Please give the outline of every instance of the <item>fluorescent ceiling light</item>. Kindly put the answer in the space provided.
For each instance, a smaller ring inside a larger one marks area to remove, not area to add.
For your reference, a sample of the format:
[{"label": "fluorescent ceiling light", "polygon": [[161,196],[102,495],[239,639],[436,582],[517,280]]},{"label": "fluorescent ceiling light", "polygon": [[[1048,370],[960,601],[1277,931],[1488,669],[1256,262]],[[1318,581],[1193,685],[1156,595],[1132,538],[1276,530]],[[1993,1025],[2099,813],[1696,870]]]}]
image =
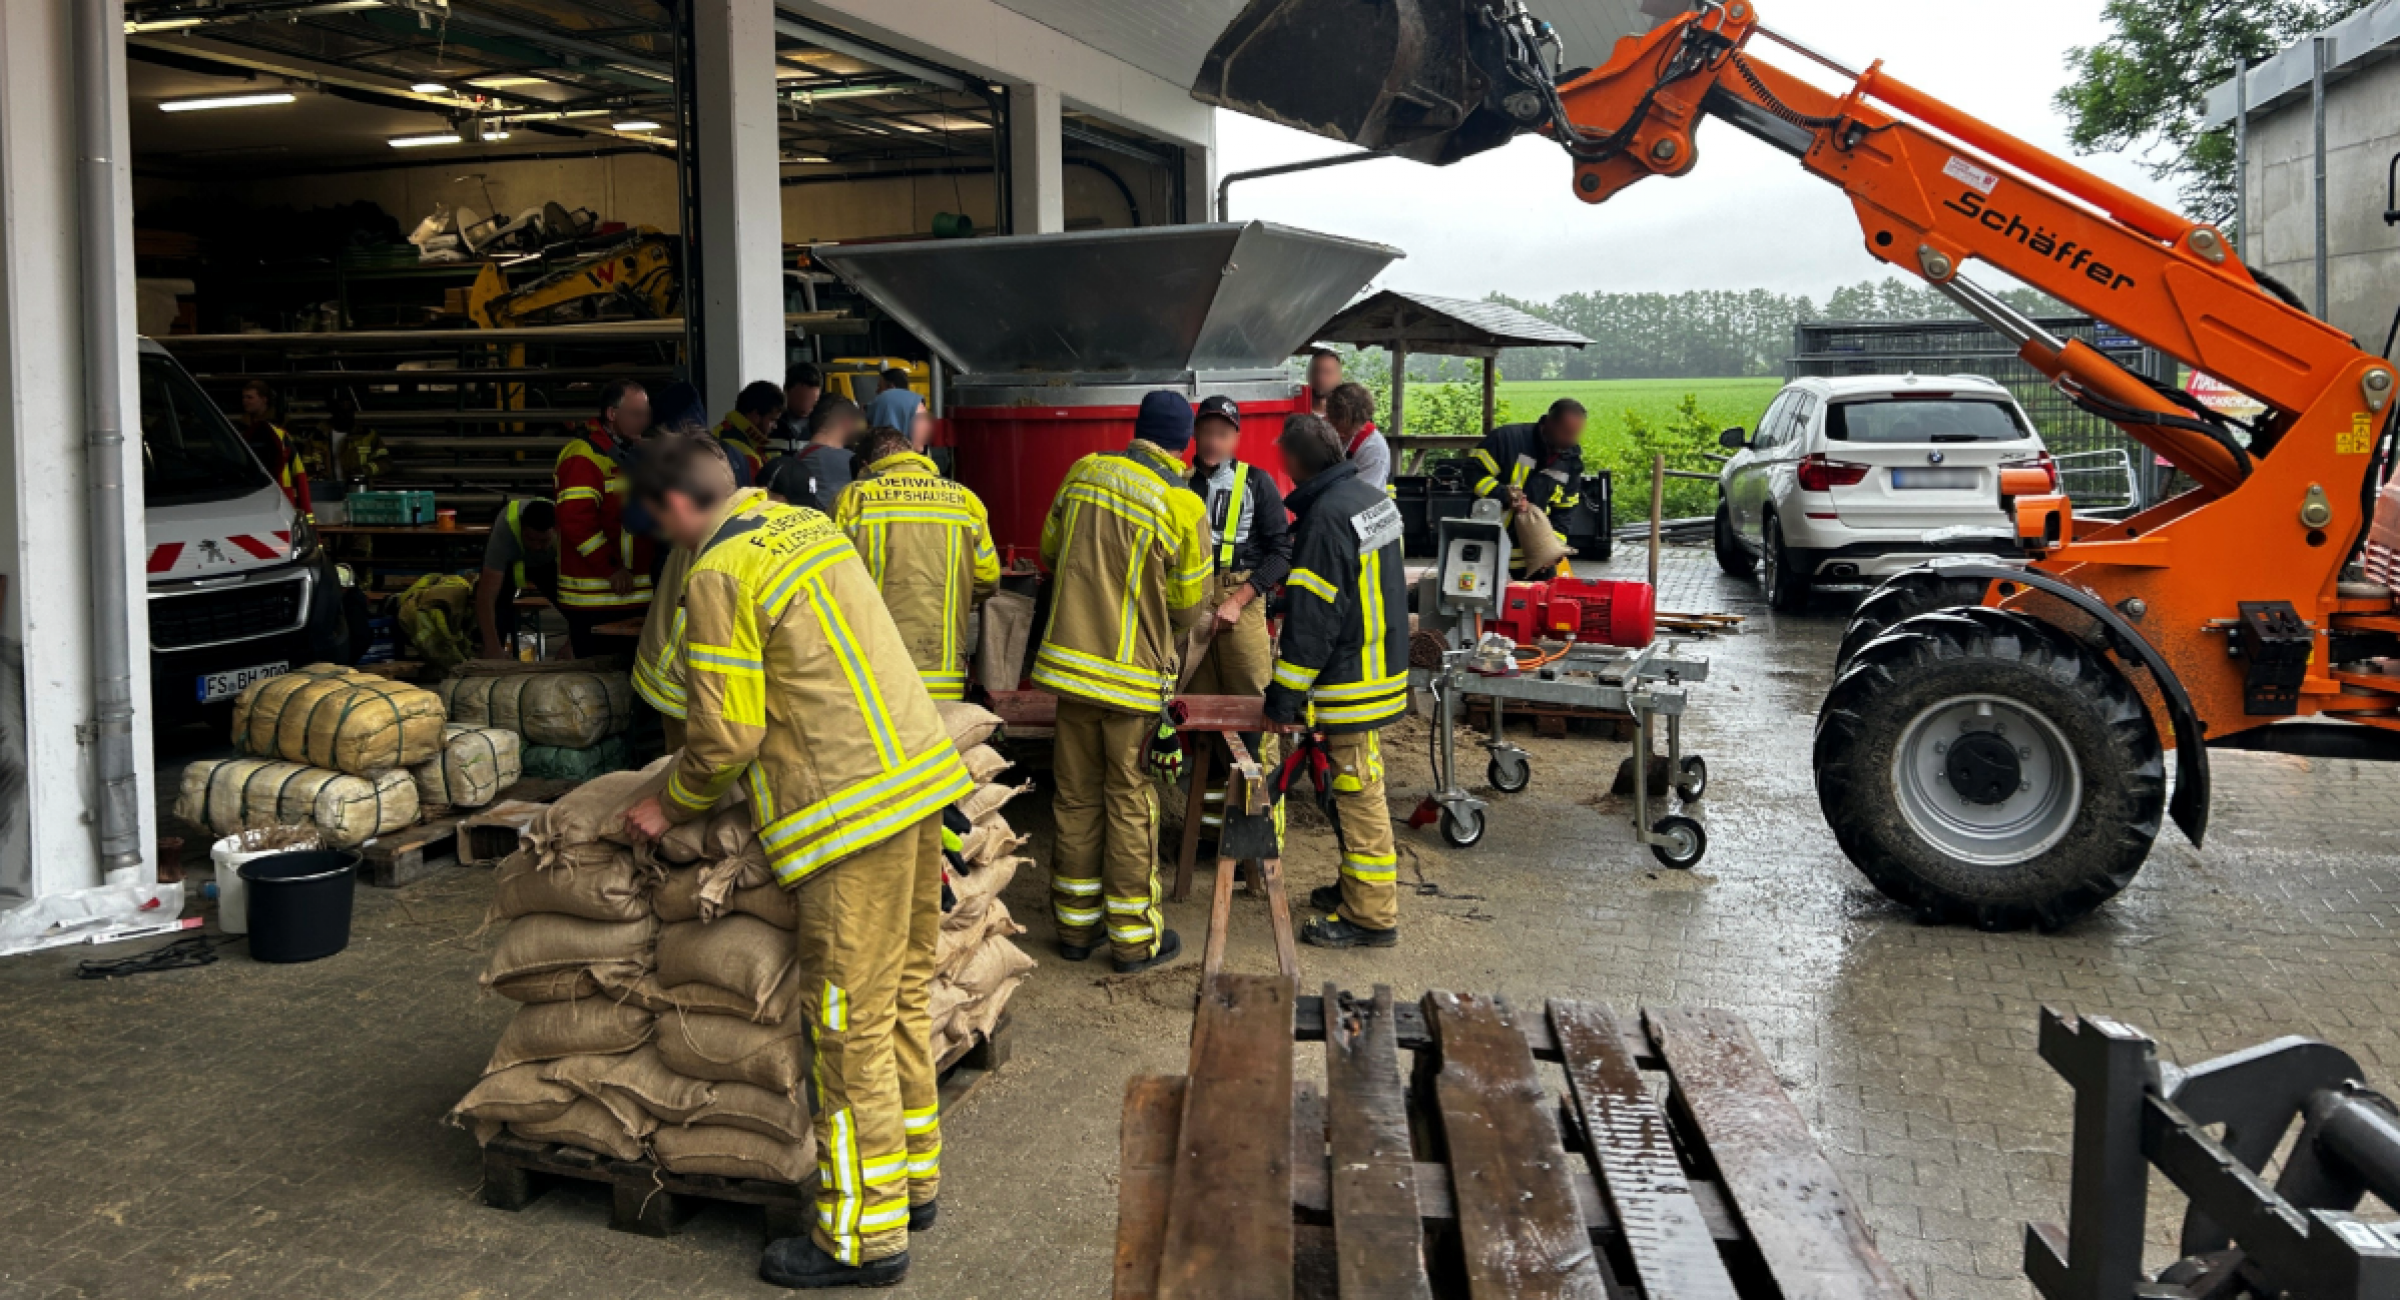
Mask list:
[{"label": "fluorescent ceiling light", "polygon": [[446,95],[451,93],[450,87],[443,83],[427,82],[420,82],[411,86],[411,91],[418,94],[435,95]]},{"label": "fluorescent ceiling light", "polygon": [[144,21],[127,20],[122,24],[126,34],[140,34],[188,29],[203,24],[208,19],[201,17],[187,16]]},{"label": "fluorescent ceiling light", "polygon": [[878,96],[905,93],[918,87],[900,85],[864,85],[832,87],[823,89],[799,89],[791,92],[791,97],[800,102]]},{"label": "fluorescent ceiling light", "polygon": [[786,157],[785,161],[798,164],[827,164],[832,161],[829,157],[821,155],[795,155]]},{"label": "fluorescent ceiling light", "polygon": [[387,142],[392,148],[407,148],[461,144],[462,137],[454,133],[390,138]]},{"label": "fluorescent ceiling light", "polygon": [[504,140],[510,138],[511,131],[503,130],[485,130],[481,136],[481,140],[485,142]]},{"label": "fluorescent ceiling light", "polygon": [[294,103],[296,96],[287,92],[251,94],[200,98],[162,102],[159,106],[162,111],[171,112],[198,111]]},{"label": "fluorescent ceiling light", "polygon": [[613,129],[625,133],[638,133],[659,130],[661,125],[659,122],[648,120],[627,120],[613,123]]},{"label": "fluorescent ceiling light", "polygon": [[496,89],[548,84],[543,78],[531,76],[505,75],[472,78],[467,84],[481,88]]}]

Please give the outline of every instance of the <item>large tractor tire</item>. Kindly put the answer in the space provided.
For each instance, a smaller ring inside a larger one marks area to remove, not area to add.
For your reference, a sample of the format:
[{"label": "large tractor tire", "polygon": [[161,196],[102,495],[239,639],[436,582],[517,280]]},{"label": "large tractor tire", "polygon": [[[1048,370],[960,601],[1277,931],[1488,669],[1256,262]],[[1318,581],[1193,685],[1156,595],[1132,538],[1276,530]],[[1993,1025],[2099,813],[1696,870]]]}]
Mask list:
[{"label": "large tractor tire", "polygon": [[1886,580],[1855,608],[1837,654],[1835,674],[1845,673],[1859,649],[1893,627],[1920,614],[1981,604],[1988,584],[1984,579],[1948,576],[1935,567],[1923,566],[1901,572]]},{"label": "large tractor tire", "polygon": [[1821,807],[1846,854],[1880,891],[1933,922],[1968,923],[1986,929],[2057,928],[2093,910],[2132,882],[2160,829],[2167,796],[2161,741],[2141,698],[2114,665],[2053,627],[2012,611],[1966,608],[1918,615],[1866,645],[1835,685],[1820,714],[1813,756]]}]

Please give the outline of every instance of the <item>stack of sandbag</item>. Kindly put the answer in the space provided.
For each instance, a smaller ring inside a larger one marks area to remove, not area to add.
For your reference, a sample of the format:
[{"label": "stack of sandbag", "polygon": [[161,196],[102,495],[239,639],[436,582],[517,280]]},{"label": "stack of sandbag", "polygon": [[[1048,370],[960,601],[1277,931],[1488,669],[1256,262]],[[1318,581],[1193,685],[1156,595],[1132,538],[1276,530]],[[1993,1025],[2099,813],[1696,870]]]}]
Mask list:
[{"label": "stack of sandbag", "polygon": [[440,815],[440,809],[484,807],[521,779],[521,741],[517,734],[503,729],[452,724],[445,727],[443,745],[435,757],[409,771],[426,815]]},{"label": "stack of sandbag", "polygon": [[623,738],[632,717],[633,695],[627,673],[598,665],[604,661],[580,661],[568,665],[463,664],[458,673],[441,681],[436,689],[452,723],[507,729],[523,739],[522,765],[526,776],[580,780],[626,767],[630,753]]},{"label": "stack of sandbag", "polygon": [[1015,991],[1035,965],[1012,941],[1026,930],[1015,923],[1000,895],[1027,860],[1017,854],[1027,841],[1011,829],[1001,811],[1009,801],[1032,787],[1008,785],[1001,780],[1010,763],[988,743],[1002,723],[997,716],[972,704],[940,703],[945,726],[978,786],[956,809],[970,822],[951,874],[952,905],[944,916],[936,953],[936,975],[931,995],[934,1052],[939,1059],[977,1037],[990,1034]]}]

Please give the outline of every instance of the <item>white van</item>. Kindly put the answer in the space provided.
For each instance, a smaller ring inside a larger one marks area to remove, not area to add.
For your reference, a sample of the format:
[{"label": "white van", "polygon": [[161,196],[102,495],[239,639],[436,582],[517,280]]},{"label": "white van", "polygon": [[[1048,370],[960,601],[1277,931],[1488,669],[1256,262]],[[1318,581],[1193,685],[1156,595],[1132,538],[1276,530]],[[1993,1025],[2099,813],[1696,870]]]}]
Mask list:
[{"label": "white van", "polygon": [[165,349],[145,338],[139,347],[140,411],[144,473],[148,624],[156,726],[172,726],[221,712],[248,683],[312,662],[352,658],[344,582],[314,534],[232,424]]}]

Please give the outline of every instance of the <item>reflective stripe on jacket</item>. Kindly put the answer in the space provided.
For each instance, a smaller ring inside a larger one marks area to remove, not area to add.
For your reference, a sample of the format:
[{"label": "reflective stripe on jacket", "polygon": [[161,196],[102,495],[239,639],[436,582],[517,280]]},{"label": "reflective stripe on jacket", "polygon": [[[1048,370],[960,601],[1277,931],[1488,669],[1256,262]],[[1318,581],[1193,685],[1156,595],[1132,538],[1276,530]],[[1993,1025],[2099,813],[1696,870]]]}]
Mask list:
[{"label": "reflective stripe on jacket", "polygon": [[984,505],[968,488],[942,477],[931,459],[910,451],[888,457],[869,466],[871,476],[848,485],[838,499],[834,518],[864,559],[916,667],[935,700],[963,701],[968,679],[966,646],[975,600],[997,588],[1000,568]]},{"label": "reflective stripe on jacket", "polygon": [[[1381,728],[1407,712],[1409,660],[1406,583],[1396,507],[1382,491],[1361,481],[1352,467],[1342,463],[1297,487],[1287,502],[1297,518],[1293,571],[1287,582],[1288,609],[1267,698],[1267,716],[1280,721],[1299,721],[1303,702],[1313,705],[1315,725],[1327,732],[1353,732]],[[1364,547],[1361,539],[1389,537],[1378,546]]]},{"label": "reflective stripe on jacket", "polygon": [[738,780],[742,781],[771,867],[787,887],[919,823],[972,791],[972,783],[853,546],[825,514],[775,503],[753,488],[739,492],[720,509],[711,539],[694,560],[682,597],[686,742],[661,799],[669,819],[682,823],[701,816]]},{"label": "reflective stripe on jacket", "polygon": [[635,692],[664,716],[680,720],[686,718],[686,690],[682,659],[686,628],[681,595],[695,556],[688,548],[674,547],[663,562],[637,647],[631,675]]},{"label": "reflective stripe on jacket", "polygon": [[1202,603],[1214,568],[1204,503],[1182,485],[1182,462],[1151,443],[1135,440],[1125,452],[1088,455],[1070,470],[1045,521],[1040,551],[1053,576],[1051,613],[1031,676],[1035,686],[1120,711],[1143,712],[1158,709],[1173,693],[1180,657],[1179,617]]},{"label": "reflective stripe on jacket", "polygon": [[1288,513],[1274,479],[1263,470],[1234,461],[1209,471],[1195,465],[1189,487],[1203,499],[1215,540],[1215,560],[1218,571],[1248,574],[1249,585],[1261,596],[1271,596],[1285,581],[1290,568],[1291,534]]},{"label": "reflective stripe on jacket", "polygon": [[293,507],[304,518],[313,519],[313,508],[306,466],[294,451],[288,433],[281,427],[269,422],[263,426],[245,425],[243,431],[254,451],[260,456]]},{"label": "reflective stripe on jacket", "polygon": [[[622,522],[629,484],[613,455],[615,447],[608,434],[595,423],[561,450],[554,467],[556,512],[559,537],[559,598],[562,605],[573,609],[628,610],[644,607],[652,598],[653,540],[626,532]],[[631,593],[617,595],[609,579],[621,568],[635,575]]]},{"label": "reflective stripe on jacket", "polygon": [[738,481],[741,486],[759,485],[764,459],[765,436],[747,417],[737,410],[725,417],[716,430],[716,436],[734,461]]},{"label": "reflective stripe on jacket", "polygon": [[1499,427],[1487,436],[1472,455],[1484,475],[1473,488],[1476,497],[1496,496],[1503,486],[1523,490],[1536,507],[1555,517],[1581,503],[1583,466],[1580,448],[1555,448],[1538,422]]}]

